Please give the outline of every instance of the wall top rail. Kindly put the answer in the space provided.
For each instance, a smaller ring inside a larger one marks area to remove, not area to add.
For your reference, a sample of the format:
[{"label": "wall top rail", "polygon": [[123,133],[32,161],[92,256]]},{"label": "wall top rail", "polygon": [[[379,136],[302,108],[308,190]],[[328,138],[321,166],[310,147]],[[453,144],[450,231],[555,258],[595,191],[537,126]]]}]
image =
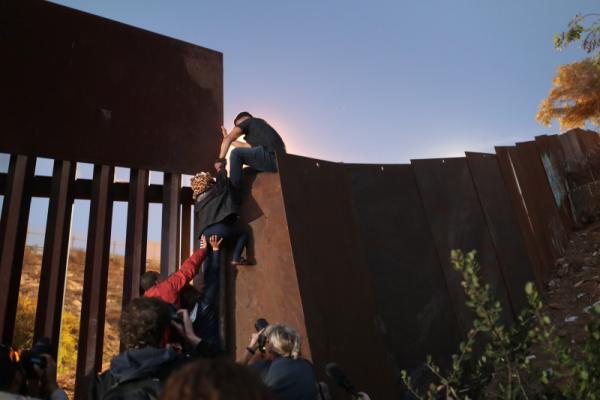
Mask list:
[{"label": "wall top rail", "polygon": [[[35,176],[32,178],[31,193],[33,197],[50,197],[52,186],[52,177],[46,176]],[[92,180],[78,178],[73,181],[73,198],[83,200],[91,200],[92,196]],[[130,186],[130,182],[115,182],[110,184],[111,196],[111,200],[128,202]],[[163,203],[163,185],[155,184],[150,184],[147,188],[147,200],[151,203]],[[193,204],[192,191],[190,187],[182,187],[180,190],[180,204],[188,205]],[[8,175],[4,173],[0,173],[0,195],[6,195]]]}]

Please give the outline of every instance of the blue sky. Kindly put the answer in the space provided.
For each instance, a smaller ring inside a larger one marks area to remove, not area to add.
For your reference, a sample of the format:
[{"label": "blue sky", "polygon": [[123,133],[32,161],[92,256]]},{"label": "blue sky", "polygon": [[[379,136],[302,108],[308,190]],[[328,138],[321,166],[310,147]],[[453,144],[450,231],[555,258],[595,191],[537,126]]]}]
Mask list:
[{"label": "blue sky", "polygon": [[[582,58],[584,54],[578,47],[559,52],[553,48],[552,35],[564,30],[570,18],[579,12],[598,12],[600,5],[597,1],[565,0],[490,0],[370,1],[339,0],[301,1],[183,1],[169,2],[157,0],[63,0],[55,2],[220,51],[224,53],[225,125],[230,129],[236,112],[246,110],[269,121],[282,134],[290,152],[335,161],[381,163],[406,162],[410,159],[461,155],[464,150],[491,151],[494,145],[509,144],[546,133],[558,133],[558,124],[551,128],[543,127],[533,120],[539,104],[548,91],[557,66]],[[160,229],[151,227],[151,237]]]}]

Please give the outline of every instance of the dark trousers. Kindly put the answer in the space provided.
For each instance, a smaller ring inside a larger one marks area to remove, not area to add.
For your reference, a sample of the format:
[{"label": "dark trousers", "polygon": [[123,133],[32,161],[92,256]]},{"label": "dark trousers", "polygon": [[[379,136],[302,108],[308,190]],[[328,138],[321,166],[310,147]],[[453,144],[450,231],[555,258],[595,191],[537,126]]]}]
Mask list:
[{"label": "dark trousers", "polygon": [[243,165],[247,165],[260,172],[277,172],[275,153],[268,151],[264,146],[257,146],[259,147],[243,148],[239,147],[232,150],[230,154],[230,180],[234,186],[239,187],[241,178]]},{"label": "dark trousers", "polygon": [[207,245],[210,247],[208,243],[210,235],[216,235],[225,239],[225,241],[235,241],[235,244],[233,254],[232,261],[239,261],[241,257],[244,248],[248,240],[249,235],[245,230],[222,222],[211,225],[206,228],[203,233],[206,237]]}]

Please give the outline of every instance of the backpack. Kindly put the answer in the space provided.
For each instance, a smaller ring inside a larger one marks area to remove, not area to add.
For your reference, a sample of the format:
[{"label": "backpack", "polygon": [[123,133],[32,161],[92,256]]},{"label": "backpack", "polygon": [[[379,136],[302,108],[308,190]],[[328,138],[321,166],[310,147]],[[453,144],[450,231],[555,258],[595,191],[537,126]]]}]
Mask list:
[{"label": "backpack", "polygon": [[93,382],[91,386],[90,399],[99,400],[123,400],[127,399],[138,400],[156,400],[162,388],[162,381],[156,377],[152,376],[130,380],[121,383],[115,382],[110,372],[108,372],[97,377]]}]

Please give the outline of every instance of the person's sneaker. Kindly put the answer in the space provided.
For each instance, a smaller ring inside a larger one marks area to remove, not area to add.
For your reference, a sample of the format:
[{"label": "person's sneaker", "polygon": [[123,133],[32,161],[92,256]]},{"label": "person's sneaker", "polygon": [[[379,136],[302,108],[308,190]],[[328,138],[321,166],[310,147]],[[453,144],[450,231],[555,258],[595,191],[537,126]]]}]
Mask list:
[{"label": "person's sneaker", "polygon": [[245,265],[253,265],[254,263],[242,257],[240,260],[232,260],[231,263],[232,266]]}]

